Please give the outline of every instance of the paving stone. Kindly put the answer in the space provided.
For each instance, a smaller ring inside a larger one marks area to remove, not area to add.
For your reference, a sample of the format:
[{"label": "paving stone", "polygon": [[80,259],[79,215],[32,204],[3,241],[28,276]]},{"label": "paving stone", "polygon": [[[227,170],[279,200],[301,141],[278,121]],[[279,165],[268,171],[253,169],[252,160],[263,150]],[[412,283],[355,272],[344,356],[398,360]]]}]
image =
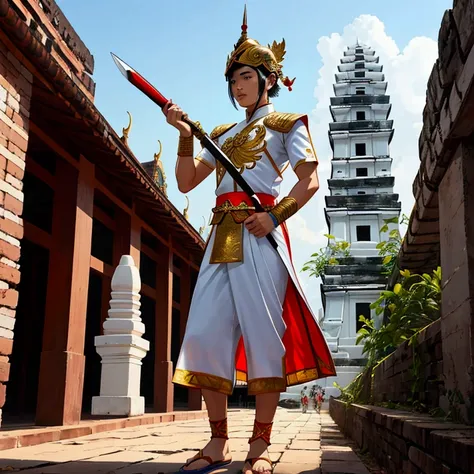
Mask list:
[{"label": "paving stone", "polygon": [[362,462],[354,463],[355,462],[333,461],[323,461],[321,466],[323,474],[370,474],[366,467],[364,466]]},{"label": "paving stone", "polygon": [[315,466],[311,464],[285,463],[281,462],[276,465],[274,470],[274,474],[321,474],[321,470],[320,470],[319,466]]},{"label": "paving stone", "polygon": [[300,463],[309,464],[314,463],[316,464],[320,462],[321,458],[321,452],[317,451],[307,450],[288,450],[283,453],[281,458],[281,462],[292,463]]},{"label": "paving stone", "polygon": [[298,435],[298,440],[320,440],[321,438],[321,434],[318,432],[303,432],[299,434]]},{"label": "paving stone", "polygon": [[[0,468],[10,466],[18,472],[34,474],[142,474],[173,473],[207,443],[211,432],[206,419],[130,426],[112,432],[105,432],[91,428],[91,435],[86,431],[78,432],[87,435],[76,439],[57,439],[50,443],[2,451],[5,455],[0,463]],[[343,437],[336,426],[326,414],[305,414],[278,409],[273,429],[272,444],[269,448],[269,456],[275,464],[275,474],[317,474],[341,472],[361,474],[360,462],[350,446],[351,442]],[[229,412],[230,442],[234,462],[224,468],[217,470],[212,474],[234,474],[241,470],[248,453],[248,442],[253,426],[254,412],[249,410]],[[324,462],[331,470],[339,462],[340,470],[324,471]],[[353,470],[348,470],[348,460]]]},{"label": "paving stone", "polygon": [[290,450],[318,450],[318,452],[321,448],[321,444],[319,440],[300,440],[298,437],[297,439],[293,441],[289,447]]}]

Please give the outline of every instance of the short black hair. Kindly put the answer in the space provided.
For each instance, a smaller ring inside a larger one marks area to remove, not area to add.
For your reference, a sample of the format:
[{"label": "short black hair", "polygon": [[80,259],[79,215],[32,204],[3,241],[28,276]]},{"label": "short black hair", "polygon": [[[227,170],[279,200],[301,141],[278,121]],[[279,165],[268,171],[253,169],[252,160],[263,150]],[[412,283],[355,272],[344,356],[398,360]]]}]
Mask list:
[{"label": "short black hair", "polygon": [[258,99],[256,105],[259,103],[262,96],[265,90],[265,81],[271,74],[275,75],[276,80],[273,86],[268,92],[268,98],[273,98],[279,96],[280,86],[278,83],[278,76],[274,73],[270,72],[262,65],[258,67],[249,66],[238,62],[234,62],[234,63],[225,76],[228,83],[228,94],[231,102],[237,110],[237,106],[232,91],[230,80],[233,74],[236,70],[246,66],[249,67],[257,72],[259,83],[259,92]]}]

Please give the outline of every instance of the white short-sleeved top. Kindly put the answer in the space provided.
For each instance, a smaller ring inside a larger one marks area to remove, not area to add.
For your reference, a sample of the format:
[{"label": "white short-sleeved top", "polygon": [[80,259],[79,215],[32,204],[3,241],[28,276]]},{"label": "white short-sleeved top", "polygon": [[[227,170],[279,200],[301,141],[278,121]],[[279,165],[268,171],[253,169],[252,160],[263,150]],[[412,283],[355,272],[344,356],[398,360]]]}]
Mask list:
[{"label": "white short-sleeved top", "polygon": [[[256,193],[265,193],[278,197],[280,185],[283,178],[283,172],[289,164],[295,169],[302,163],[318,161],[309,133],[307,116],[301,115],[276,113],[272,103],[258,109],[249,122],[245,120],[227,129],[227,131],[215,139],[216,143],[220,147]],[[224,172],[223,166],[217,163],[217,180],[216,195],[220,195],[228,192],[241,191],[229,174]],[[216,168],[216,160],[207,149],[203,149],[197,154],[196,159],[203,162],[212,168]]]}]

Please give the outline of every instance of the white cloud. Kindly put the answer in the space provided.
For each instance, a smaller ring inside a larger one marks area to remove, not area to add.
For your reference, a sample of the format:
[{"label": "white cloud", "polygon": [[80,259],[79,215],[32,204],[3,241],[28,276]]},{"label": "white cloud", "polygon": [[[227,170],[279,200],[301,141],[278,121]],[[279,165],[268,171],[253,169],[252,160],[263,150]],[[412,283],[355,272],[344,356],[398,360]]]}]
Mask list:
[{"label": "white cloud", "polygon": [[[324,196],[328,194],[327,181],[330,175],[330,162],[332,155],[327,135],[328,125],[332,120],[329,110],[330,97],[334,96],[333,87],[336,72],[344,51],[358,39],[374,49],[379,57],[388,84],[387,93],[392,104],[391,118],[394,122],[395,133],[390,148],[391,157],[393,158],[392,173],[395,177],[395,187],[394,192],[399,193],[403,212],[409,215],[413,206],[412,183],[419,167],[418,148],[418,139],[422,124],[422,112],[425,102],[426,84],[434,62],[437,57],[437,44],[432,38],[420,37],[413,37],[402,51],[396,43],[385,31],[385,26],[381,20],[371,15],[360,15],[350,24],[345,26],[342,34],[336,33],[320,38],[316,48],[323,59],[314,93],[317,103],[310,116],[313,141],[320,160],[319,173],[321,188],[309,206],[303,208],[297,216],[291,219],[292,237],[295,266],[299,270],[308,257],[326,243],[322,234],[328,232],[324,216]],[[306,274],[300,272],[300,277],[307,290],[309,300],[315,313],[320,306],[319,281],[308,278]],[[294,182],[288,181],[282,189],[282,196],[290,189]]]}]

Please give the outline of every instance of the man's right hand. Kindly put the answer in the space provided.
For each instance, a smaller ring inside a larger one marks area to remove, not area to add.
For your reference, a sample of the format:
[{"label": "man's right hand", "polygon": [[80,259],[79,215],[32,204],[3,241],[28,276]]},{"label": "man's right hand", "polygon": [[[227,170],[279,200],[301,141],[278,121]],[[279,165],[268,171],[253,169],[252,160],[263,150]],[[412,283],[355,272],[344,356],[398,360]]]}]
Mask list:
[{"label": "man's right hand", "polygon": [[174,127],[179,131],[181,136],[186,137],[190,137],[192,134],[191,127],[181,119],[187,116],[177,104],[173,104],[171,100],[163,107],[162,111],[166,117],[168,123]]}]

